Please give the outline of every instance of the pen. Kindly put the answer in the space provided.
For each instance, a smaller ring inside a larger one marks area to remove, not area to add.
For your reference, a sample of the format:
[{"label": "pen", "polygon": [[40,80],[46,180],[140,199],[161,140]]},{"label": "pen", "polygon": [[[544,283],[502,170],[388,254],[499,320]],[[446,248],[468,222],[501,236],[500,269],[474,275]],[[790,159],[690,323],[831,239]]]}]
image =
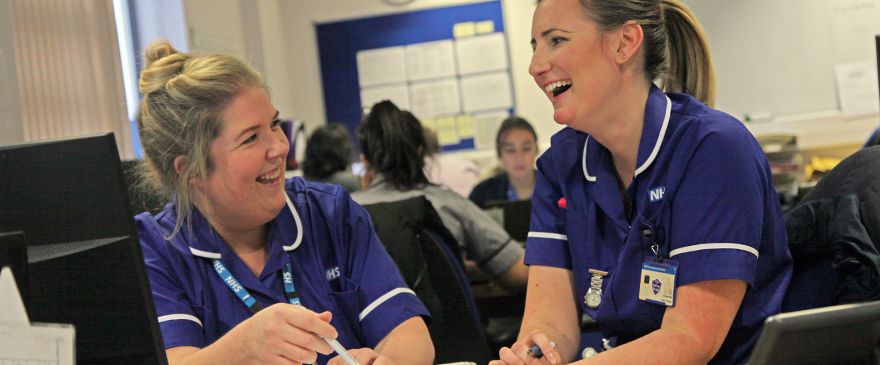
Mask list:
[{"label": "pen", "polygon": [[[543,355],[542,351],[538,345],[533,345],[535,346],[530,347],[528,351],[527,350],[527,355],[531,355],[533,357],[537,359],[538,359],[544,356]],[[551,346],[555,349],[558,345],[554,342],[550,342]]]},{"label": "pen", "polygon": [[328,339],[323,337],[319,335],[322,339],[330,345],[342,358],[348,365],[360,365],[351,355],[339,342],[334,339]]}]

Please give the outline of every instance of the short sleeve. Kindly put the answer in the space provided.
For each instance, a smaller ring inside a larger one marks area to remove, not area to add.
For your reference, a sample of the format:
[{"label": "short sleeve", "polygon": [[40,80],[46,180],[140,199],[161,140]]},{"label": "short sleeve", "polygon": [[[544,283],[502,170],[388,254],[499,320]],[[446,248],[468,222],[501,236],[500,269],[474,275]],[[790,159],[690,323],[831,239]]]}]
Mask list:
[{"label": "short sleeve", "polygon": [[767,187],[772,184],[766,159],[751,136],[738,129],[711,131],[700,142],[692,156],[673,199],[671,216],[672,230],[670,235],[671,245],[670,257],[679,262],[679,286],[707,280],[740,279],[753,286],[762,237],[763,223],[766,218],[765,203],[768,199],[777,199],[775,195],[769,197]]},{"label": "short sleeve", "polygon": [[535,188],[532,197],[532,210],[530,224],[530,230],[526,244],[525,261],[526,265],[537,265],[572,269],[571,259],[564,222],[564,209],[559,207],[559,202],[564,196],[559,182],[554,179],[556,175],[553,162],[553,151],[549,150],[538,160],[537,167]]},{"label": "short sleeve", "polygon": [[174,263],[181,263],[181,259],[174,251],[170,244],[164,238],[164,231],[149,213],[144,213],[134,218],[139,236],[160,327],[166,349],[181,346],[191,346],[199,348],[206,346],[203,328],[203,319],[198,317],[189,301],[188,297],[175,272]]},{"label": "short sleeve", "polygon": [[367,211],[352,200],[347,193],[342,192],[337,195],[336,211],[342,219],[348,248],[349,279],[358,285],[360,292],[360,311],[357,315],[367,347],[373,348],[395,328],[406,320],[416,316],[421,316],[430,324],[430,317],[427,310],[412,290],[408,288],[400,276],[395,264],[385,250],[374,231]]}]

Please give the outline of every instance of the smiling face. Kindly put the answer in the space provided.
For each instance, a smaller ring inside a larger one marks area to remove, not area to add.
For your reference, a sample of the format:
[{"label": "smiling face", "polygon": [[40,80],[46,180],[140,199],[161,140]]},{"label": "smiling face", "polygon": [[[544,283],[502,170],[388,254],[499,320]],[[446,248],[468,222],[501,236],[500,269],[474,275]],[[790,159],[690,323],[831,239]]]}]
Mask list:
[{"label": "smiling face", "polygon": [[221,134],[210,144],[210,151],[215,166],[205,179],[196,179],[196,184],[207,198],[199,208],[217,230],[248,230],[260,227],[275,218],[286,203],[284,188],[284,176],[286,158],[289,148],[288,140],[280,127],[278,112],[273,106],[265,90],[259,87],[252,87],[244,90],[228,105],[221,115],[223,123]]},{"label": "smiling face", "polygon": [[596,124],[608,120],[607,110],[606,106],[614,101],[614,96],[622,86],[620,72],[615,59],[616,48],[596,25],[584,16],[584,12],[578,0],[543,0],[538,5],[533,16],[532,33],[532,45],[534,52],[529,70],[537,84],[545,93],[553,104],[555,121],[589,133],[594,129]]},{"label": "smiling face", "polygon": [[506,171],[511,179],[519,179],[524,178],[534,173],[534,166],[537,155],[537,148],[535,139],[531,132],[523,129],[515,128],[506,132],[501,138],[500,159]]}]

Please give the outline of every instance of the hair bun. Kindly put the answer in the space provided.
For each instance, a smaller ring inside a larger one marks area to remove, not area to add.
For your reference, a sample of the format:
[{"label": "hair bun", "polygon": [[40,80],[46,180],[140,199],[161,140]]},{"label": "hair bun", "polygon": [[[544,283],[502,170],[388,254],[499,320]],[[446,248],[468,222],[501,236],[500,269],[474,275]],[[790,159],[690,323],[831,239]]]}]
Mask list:
[{"label": "hair bun", "polygon": [[141,93],[148,94],[163,88],[171,79],[180,73],[184,66],[186,61],[191,57],[187,54],[181,53],[173,47],[169,41],[161,40],[152,43],[145,48],[145,56],[146,66],[142,72],[139,82],[139,89]]}]

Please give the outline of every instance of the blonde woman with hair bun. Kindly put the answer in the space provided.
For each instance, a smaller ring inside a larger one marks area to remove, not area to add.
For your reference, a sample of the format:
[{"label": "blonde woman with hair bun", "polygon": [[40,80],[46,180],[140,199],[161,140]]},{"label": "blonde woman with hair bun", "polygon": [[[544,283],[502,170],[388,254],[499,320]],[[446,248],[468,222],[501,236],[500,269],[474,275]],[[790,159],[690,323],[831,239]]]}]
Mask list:
[{"label": "blonde woman with hair bun", "polygon": [[[532,23],[531,42],[534,52],[528,71],[553,105],[555,122],[567,126],[551,138],[551,147],[538,159],[530,231],[524,260],[530,267],[525,313],[517,343],[500,351],[500,359],[492,365],[511,364],[738,364],[746,362],[761,330],[764,319],[779,312],[793,271],[782,214],[766,157],[750,132],[737,119],[714,109],[715,79],[707,41],[694,14],[678,0],[538,0]],[[606,341],[589,346],[604,351],[580,361],[580,322],[584,314],[596,320]]]},{"label": "blonde woman with hair bun", "polygon": [[145,156],[141,171],[147,186],[171,202],[157,215],[146,213],[135,216],[169,364],[345,364],[329,344],[335,339],[361,364],[432,364],[434,351],[426,325],[430,318],[426,309],[404,282],[374,232],[367,213],[341,187],[308,182],[298,177],[284,180],[288,142],[261,75],[236,58],[222,55],[195,56],[179,52],[164,40],[149,45],[145,52],[146,65],[138,85],[144,95],[136,118]]}]

